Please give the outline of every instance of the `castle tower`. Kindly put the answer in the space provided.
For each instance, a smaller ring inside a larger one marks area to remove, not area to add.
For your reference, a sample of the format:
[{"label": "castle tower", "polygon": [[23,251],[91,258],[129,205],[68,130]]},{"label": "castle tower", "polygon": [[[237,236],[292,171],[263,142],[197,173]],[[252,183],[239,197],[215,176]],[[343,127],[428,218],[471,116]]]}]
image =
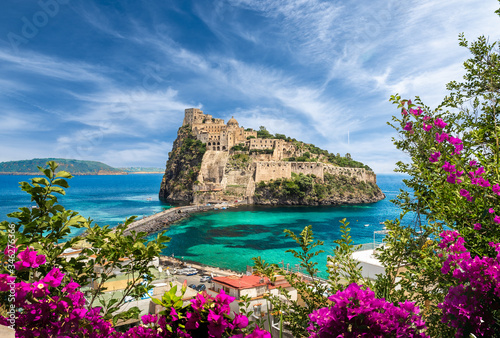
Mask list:
[{"label": "castle tower", "polygon": [[187,108],[189,109],[185,109],[185,116],[183,122],[183,126],[187,124],[193,125],[195,123],[199,120],[203,118],[203,111],[199,110],[201,109],[193,108]]}]

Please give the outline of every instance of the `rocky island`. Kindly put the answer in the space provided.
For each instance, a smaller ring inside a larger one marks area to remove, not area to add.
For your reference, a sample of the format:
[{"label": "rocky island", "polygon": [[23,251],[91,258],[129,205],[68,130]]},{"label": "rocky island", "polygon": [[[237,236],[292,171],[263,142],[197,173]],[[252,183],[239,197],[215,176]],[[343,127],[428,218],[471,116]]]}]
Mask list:
[{"label": "rocky island", "polygon": [[224,120],[204,113],[196,108],[185,109],[185,116],[169,156],[159,194],[160,199],[170,203],[201,204],[226,202],[267,205],[329,205],[371,203],[386,198],[377,185],[375,173],[367,166],[352,159],[350,155],[343,156],[332,154],[313,145],[304,143],[281,134],[272,135],[262,126],[258,131],[242,128],[233,116],[225,125]]}]

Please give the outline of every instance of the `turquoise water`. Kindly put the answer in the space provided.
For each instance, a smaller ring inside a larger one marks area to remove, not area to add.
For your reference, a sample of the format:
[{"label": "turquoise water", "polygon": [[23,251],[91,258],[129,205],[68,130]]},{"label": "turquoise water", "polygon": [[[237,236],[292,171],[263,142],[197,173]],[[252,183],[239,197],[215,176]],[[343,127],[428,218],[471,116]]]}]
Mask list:
[{"label": "turquoise water", "polygon": [[292,239],[285,237],[283,230],[288,229],[298,233],[307,225],[311,225],[316,239],[324,241],[323,252],[315,260],[321,270],[325,270],[327,255],[332,253],[333,241],[340,238],[340,220],[346,218],[350,223],[352,237],[356,244],[373,242],[374,231],[384,229],[380,222],[398,217],[400,211],[389,201],[397,195],[399,188],[403,188],[402,177],[398,175],[378,175],[378,184],[386,195],[386,199],[372,204],[332,207],[265,207],[253,206],[214,211],[195,215],[172,226],[167,234],[173,239],[163,253],[188,260],[235,270],[244,271],[247,265],[252,265],[252,257],[261,256],[266,262],[279,263],[293,267],[298,262],[291,253],[285,253],[289,249],[296,249],[297,245]]},{"label": "turquoise water", "polygon": [[[126,217],[135,216],[142,217],[159,212],[170,206],[159,201],[158,193],[163,174],[134,174],[132,175],[85,176],[76,176],[68,180],[70,187],[64,196],[56,195],[65,208],[77,211],[86,218],[90,218],[100,225],[110,225],[114,226],[125,221]],[[20,190],[18,182],[29,180],[35,176],[18,176],[0,175],[0,220],[8,220],[7,214],[14,211],[21,207],[28,207],[32,205],[28,195]]]},{"label": "turquoise water", "polygon": [[[380,222],[399,216],[399,211],[389,200],[394,198],[403,184],[401,175],[377,175],[378,184],[387,197],[385,200],[371,204],[334,207],[242,207],[196,214],[171,226],[167,234],[173,239],[163,253],[188,260],[235,270],[243,271],[247,265],[252,265],[252,257],[260,256],[268,262],[288,264],[293,267],[297,262],[291,253],[284,251],[297,247],[291,239],[284,236],[283,229],[289,229],[298,234],[306,225],[311,225],[316,238],[325,242],[324,248],[325,252],[317,257],[318,267],[323,270],[326,263],[326,256],[332,252],[333,240],[340,238],[339,220],[346,218],[350,222],[351,234],[356,244],[373,242],[373,232],[383,228]],[[118,176],[77,176],[70,180],[70,189],[59,199],[67,209],[72,209],[102,225],[108,224],[115,225],[134,215],[141,217],[149,215],[170,207],[157,199],[162,176],[161,174],[138,174]],[[29,176],[0,176],[0,220],[7,220],[6,214],[13,211],[18,207],[31,205],[28,195],[18,189],[18,182],[31,179]]]}]

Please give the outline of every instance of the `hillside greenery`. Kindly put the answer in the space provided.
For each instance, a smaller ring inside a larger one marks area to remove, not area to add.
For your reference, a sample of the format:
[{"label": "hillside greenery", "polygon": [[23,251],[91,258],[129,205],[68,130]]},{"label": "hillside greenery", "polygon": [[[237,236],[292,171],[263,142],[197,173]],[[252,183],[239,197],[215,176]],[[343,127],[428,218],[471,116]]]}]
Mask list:
[{"label": "hillside greenery", "polygon": [[331,153],[312,144],[302,142],[282,134],[277,133],[273,135],[263,126],[261,126],[257,132],[258,138],[279,139],[293,143],[299,150],[303,150],[303,156],[291,157],[284,159],[285,161],[296,162],[319,162],[317,161],[328,163],[341,167],[362,168],[373,171],[369,166],[353,159],[349,153],[346,153],[343,157],[339,153],[335,154]]},{"label": "hillside greenery", "polygon": [[35,174],[39,173],[38,167],[45,167],[46,163],[50,161],[55,161],[58,165],[58,170],[65,171],[70,171],[74,174],[88,174],[86,175],[96,174],[100,172],[113,173],[121,173],[123,170],[112,167],[101,162],[81,160],[56,158],[37,158],[29,160],[12,161],[6,162],[0,162],[0,173],[31,173]]},{"label": "hillside greenery", "polygon": [[314,174],[301,174],[292,173],[292,178],[280,178],[266,182],[262,181],[257,184],[255,192],[257,198],[273,199],[302,200],[309,202],[319,202],[326,199],[360,196],[374,197],[380,190],[375,184],[368,182],[360,181],[353,177],[342,175],[334,175],[327,173],[324,174],[324,180],[322,180]]}]

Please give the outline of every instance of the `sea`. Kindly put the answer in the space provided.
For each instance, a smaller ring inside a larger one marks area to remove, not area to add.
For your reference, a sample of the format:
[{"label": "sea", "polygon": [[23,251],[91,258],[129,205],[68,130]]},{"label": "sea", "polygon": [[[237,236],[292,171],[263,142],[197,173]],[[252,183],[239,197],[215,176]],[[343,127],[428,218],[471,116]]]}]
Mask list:
[{"label": "sea", "polygon": [[[249,266],[253,265],[253,257],[261,257],[265,262],[278,264],[286,268],[299,268],[298,261],[289,250],[299,250],[298,245],[289,237],[285,236],[284,230],[288,229],[298,234],[307,226],[311,224],[315,239],[324,243],[319,249],[325,251],[314,258],[321,276],[326,276],[327,256],[333,253],[334,241],[341,237],[339,221],[345,218],[349,224],[353,241],[357,244],[380,242],[384,236],[379,232],[385,228],[381,223],[388,219],[395,219],[399,217],[400,211],[390,200],[395,198],[401,189],[406,189],[402,181],[405,176],[394,174],[378,174],[377,183],[387,197],[383,201],[368,204],[337,206],[300,206],[290,207],[244,206],[195,214],[168,227],[167,235],[172,238],[163,254],[184,260],[243,272]],[[70,187],[65,195],[58,196],[59,202],[67,209],[77,211],[86,218],[91,218],[96,224],[115,226],[131,216],[144,217],[172,207],[160,201],[158,197],[162,174],[131,174],[127,175],[92,176],[76,176],[69,180]],[[33,207],[30,196],[20,189],[19,182],[30,180],[34,176],[20,176],[0,175],[0,220],[15,221],[6,215],[20,207]],[[72,232],[72,236],[80,234],[82,230]]]}]

